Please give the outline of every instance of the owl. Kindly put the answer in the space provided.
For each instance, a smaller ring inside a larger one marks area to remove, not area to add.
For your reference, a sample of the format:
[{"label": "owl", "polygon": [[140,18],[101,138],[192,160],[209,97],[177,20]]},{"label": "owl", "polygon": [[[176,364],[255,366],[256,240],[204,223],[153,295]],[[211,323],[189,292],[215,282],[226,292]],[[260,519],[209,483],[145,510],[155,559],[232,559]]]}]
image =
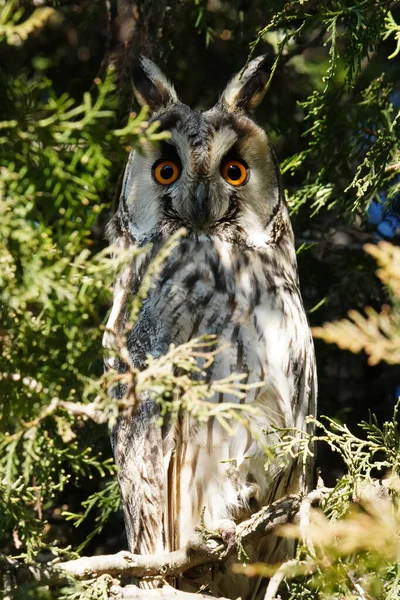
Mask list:
[{"label": "owl", "polygon": [[[245,400],[220,392],[212,399],[214,403],[245,402],[255,408],[244,420],[233,421],[230,433],[213,417],[201,424],[182,410],[178,417],[160,424],[159,407],[150,395],[143,396],[134,416],[121,416],[112,435],[129,547],[132,552],[146,554],[182,548],[203,518],[210,529],[220,522],[238,523],[262,507],[290,493],[304,492],[310,487],[312,466],[290,457],[266,460],[266,448],[279,442],[279,428],[295,428],[298,432],[306,430],[305,418],[316,410],[316,371],[313,344],[300,292],[294,240],[276,157],[265,132],[250,116],[265,94],[269,60],[261,55],[230,81],[216,105],[203,113],[192,109],[180,101],[173,86],[154,63],[145,57],[136,58],[132,69],[134,90],[140,104],[149,106],[151,118],[169,137],[155,145],[149,143],[141,152],[132,151],[126,168],[118,210],[108,226],[108,237],[117,248],[146,248],[119,275],[114,286],[114,301],[103,342],[107,348],[115,348],[118,336],[124,336],[132,363],[143,370],[148,355],[159,357],[167,352],[171,344],[177,345],[206,334],[216,335],[221,348],[207,374],[210,381],[243,372],[249,385]],[[252,579],[207,567],[183,574],[177,584],[182,589],[199,589],[203,584],[210,592],[230,597],[255,598]],[[169,237],[183,226],[186,231],[165,261],[143,303],[135,324],[128,329],[130,299],[135,295],[149,265]],[[293,550],[290,541],[270,534],[255,547],[245,549],[251,559],[273,563],[287,559]],[[123,373],[127,366],[115,356],[107,361],[107,367]],[[112,392],[119,398],[125,393],[122,386]]]}]

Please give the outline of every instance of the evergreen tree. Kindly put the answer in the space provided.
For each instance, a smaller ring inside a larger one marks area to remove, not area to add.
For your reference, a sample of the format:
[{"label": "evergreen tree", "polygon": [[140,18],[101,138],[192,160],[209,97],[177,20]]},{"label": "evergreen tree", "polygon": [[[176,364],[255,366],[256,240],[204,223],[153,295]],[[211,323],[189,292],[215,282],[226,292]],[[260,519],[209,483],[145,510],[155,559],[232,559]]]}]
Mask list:
[{"label": "evergreen tree", "polygon": [[[107,392],[113,380],[103,375],[101,342],[116,271],[130,258],[122,253],[112,257],[105,242],[105,225],[114,211],[129,150],[163,137],[133,105],[129,72],[132,54],[141,51],[158,61],[176,83],[179,94],[189,104],[209,108],[229,76],[254,54],[267,53],[271,58],[271,76],[267,98],[257,117],[268,131],[279,156],[298,243],[298,253],[304,297],[316,336],[356,354],[317,342],[320,370],[320,407],[331,418],[318,421],[319,461],[325,481],[334,488],[321,501],[322,513],[312,516],[308,536],[299,543],[297,560],[282,567],[275,581],[286,577],[290,598],[399,598],[399,458],[398,411],[393,397],[398,396],[400,257],[396,244],[400,228],[400,114],[400,2],[369,0],[215,2],[210,0],[75,2],[0,0],[0,384],[0,565],[7,597],[107,597],[110,585],[99,578],[92,584],[69,583],[50,587],[46,582],[13,586],[7,559],[18,558],[22,563],[60,556],[64,560],[85,553],[113,552],[123,548],[122,522],[118,516],[119,498],[107,429],[123,408],[110,401]],[[183,395],[164,404],[165,412],[186,407],[205,419],[208,413],[198,408],[197,399],[207,399],[205,387],[191,388],[190,378],[163,377],[162,364],[179,364],[186,376],[196,369],[196,342],[150,365],[137,384],[148,390],[160,385],[165,396],[179,385]],[[293,446],[290,432],[284,432],[275,453],[311,451]],[[371,495],[369,484],[376,477],[384,477],[388,494]],[[133,315],[152,280],[150,272],[132,306]],[[239,418],[236,411],[228,406],[219,419]],[[212,339],[199,342],[212,360]],[[250,572],[271,575],[272,571],[262,565]],[[153,274],[170,249],[166,248],[153,268]],[[378,414],[380,421],[366,413],[368,407]],[[292,528],[286,535],[302,536]]]}]

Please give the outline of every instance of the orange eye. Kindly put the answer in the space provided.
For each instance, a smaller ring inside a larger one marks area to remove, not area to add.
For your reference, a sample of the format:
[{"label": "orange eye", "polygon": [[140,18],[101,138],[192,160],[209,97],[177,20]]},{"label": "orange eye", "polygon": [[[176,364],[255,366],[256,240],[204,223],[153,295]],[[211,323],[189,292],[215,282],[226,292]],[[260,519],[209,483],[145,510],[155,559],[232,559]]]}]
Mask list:
[{"label": "orange eye", "polygon": [[180,168],[174,161],[170,160],[160,160],[153,168],[153,175],[156,182],[162,185],[168,185],[173,183],[177,180],[180,175]]},{"label": "orange eye", "polygon": [[248,175],[248,170],[242,162],[235,160],[230,160],[226,162],[222,169],[222,175],[225,180],[230,184],[235,186],[239,186],[246,182]]}]

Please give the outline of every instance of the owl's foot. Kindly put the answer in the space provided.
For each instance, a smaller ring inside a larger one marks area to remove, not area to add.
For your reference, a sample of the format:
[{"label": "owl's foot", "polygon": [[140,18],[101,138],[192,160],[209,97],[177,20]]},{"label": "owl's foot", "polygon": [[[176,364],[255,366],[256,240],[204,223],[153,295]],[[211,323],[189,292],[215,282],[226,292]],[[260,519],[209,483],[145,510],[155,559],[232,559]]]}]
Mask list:
[{"label": "owl's foot", "polygon": [[203,541],[207,542],[211,539],[222,539],[226,547],[225,552],[231,549],[231,547],[235,544],[236,538],[236,524],[231,519],[219,519],[214,521],[211,528],[206,527],[203,515],[201,522],[201,527],[195,529],[201,533]]},{"label": "owl's foot", "polygon": [[228,550],[235,544],[236,540],[236,525],[233,520],[227,519],[220,519],[213,522],[213,528],[217,535],[216,537],[220,537],[226,545]]}]

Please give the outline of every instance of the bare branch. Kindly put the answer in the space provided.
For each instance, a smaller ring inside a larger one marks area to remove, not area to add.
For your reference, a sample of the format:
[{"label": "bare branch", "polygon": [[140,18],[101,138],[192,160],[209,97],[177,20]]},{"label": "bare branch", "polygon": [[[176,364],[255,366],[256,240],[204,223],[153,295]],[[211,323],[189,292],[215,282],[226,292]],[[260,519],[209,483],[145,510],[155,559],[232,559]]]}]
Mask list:
[{"label": "bare branch", "polygon": [[125,550],[113,555],[108,555],[85,557],[55,565],[55,568],[80,580],[90,579],[103,574],[109,574],[113,576],[133,576],[140,578],[163,576],[174,577],[191,568],[199,565],[218,561],[218,556],[214,552],[221,545],[207,545],[203,543],[200,535],[195,535],[189,542],[186,547],[169,553],[162,553],[151,555],[134,555]]},{"label": "bare branch", "polygon": [[[161,588],[149,590],[145,589],[141,589],[133,585],[129,585],[124,587],[118,586],[112,586],[110,590],[112,597],[118,600],[200,600],[209,600],[213,596],[196,593],[183,592],[169,586],[165,586]],[[226,598],[218,597],[218,600],[227,600]]]},{"label": "bare branch", "polygon": [[[300,509],[306,497],[308,506],[319,502],[332,491],[326,487],[311,492],[307,497],[300,494],[285,497],[262,509],[237,526],[235,544],[229,546],[219,539],[211,539],[204,541],[201,532],[193,535],[185,547],[173,552],[148,555],[134,555],[125,550],[113,555],[107,555],[88,557],[82,557],[78,559],[44,566],[35,564],[24,564],[6,557],[0,558],[0,573],[8,573],[18,583],[29,581],[45,581],[60,582],[73,578],[80,580],[91,580],[107,574],[113,577],[132,576],[140,579],[160,577],[164,578],[177,576],[194,567],[206,564],[223,563],[246,545],[271,533],[284,524],[291,523],[298,519]],[[151,595],[146,589],[147,598],[172,598],[171,592],[168,597],[158,594]],[[139,591],[133,590],[129,598],[143,598]],[[181,596],[189,600],[191,596]],[[121,594],[121,598],[129,597]],[[196,594],[196,598],[202,597]]]},{"label": "bare branch", "polygon": [[75,416],[85,416],[93,421],[97,424],[103,424],[108,422],[110,416],[102,409],[104,408],[101,403],[101,397],[97,396],[95,400],[88,404],[84,404],[73,402],[58,400],[57,406],[62,408],[67,411],[70,415]]}]

